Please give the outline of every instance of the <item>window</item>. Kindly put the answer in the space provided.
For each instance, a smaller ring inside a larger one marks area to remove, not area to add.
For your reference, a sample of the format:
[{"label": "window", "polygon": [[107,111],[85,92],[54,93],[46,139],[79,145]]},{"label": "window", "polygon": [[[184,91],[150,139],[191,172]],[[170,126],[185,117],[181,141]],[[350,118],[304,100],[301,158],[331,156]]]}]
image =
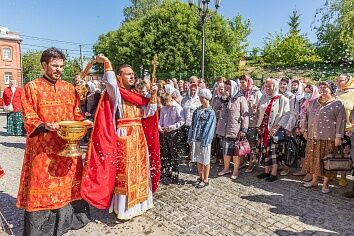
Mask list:
[{"label": "window", "polygon": [[6,60],[12,60],[12,57],[11,48],[3,48],[3,59]]},{"label": "window", "polygon": [[11,79],[12,81],[13,77],[13,76],[11,72],[5,72],[4,76],[5,84],[8,85]]}]

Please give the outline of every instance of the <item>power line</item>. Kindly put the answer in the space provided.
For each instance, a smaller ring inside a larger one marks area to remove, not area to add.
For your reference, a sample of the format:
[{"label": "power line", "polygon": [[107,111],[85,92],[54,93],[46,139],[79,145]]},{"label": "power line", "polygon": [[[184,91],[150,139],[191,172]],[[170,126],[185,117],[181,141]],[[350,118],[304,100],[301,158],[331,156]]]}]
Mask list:
[{"label": "power line", "polygon": [[80,45],[93,46],[93,44],[83,43],[68,41],[59,40],[46,38],[34,36],[20,34],[20,37],[34,40],[44,41],[51,42],[64,43],[69,44]]},{"label": "power line", "polygon": [[[22,45],[33,47],[43,48],[47,48],[49,47],[41,45],[37,45],[22,43]],[[64,51],[80,52],[80,50],[76,49],[78,50],[73,49],[61,48],[60,49]],[[93,51],[86,51],[82,50],[82,52],[91,53],[93,53]]]}]

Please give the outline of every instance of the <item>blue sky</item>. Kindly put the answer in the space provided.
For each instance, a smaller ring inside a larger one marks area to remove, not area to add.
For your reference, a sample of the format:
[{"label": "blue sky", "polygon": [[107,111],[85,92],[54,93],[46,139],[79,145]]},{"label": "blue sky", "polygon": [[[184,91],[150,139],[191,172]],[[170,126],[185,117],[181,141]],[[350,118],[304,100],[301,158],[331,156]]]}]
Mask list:
[{"label": "blue sky", "polygon": [[[84,54],[88,56],[92,53],[91,45],[95,43],[99,35],[118,28],[123,20],[123,7],[130,5],[130,0],[88,0],[84,1],[68,0],[55,1],[49,0],[0,0],[0,26],[4,26],[23,35],[23,49],[44,49],[40,47],[54,46],[65,49],[68,49],[72,56],[77,56],[79,47],[78,43],[85,44],[83,47]],[[249,37],[250,47],[262,47],[264,38],[268,36],[268,32],[279,32],[281,28],[286,33],[288,29],[287,22],[292,11],[296,8],[301,15],[301,31],[309,37],[312,42],[316,41],[315,33],[311,28],[315,13],[317,8],[324,4],[325,0],[221,0],[221,6],[218,12],[228,18],[231,18],[240,13],[245,19],[251,19],[252,34]],[[68,43],[35,39],[32,36],[63,41]],[[212,6],[215,0],[211,0]],[[75,42],[76,44],[68,42]]]}]

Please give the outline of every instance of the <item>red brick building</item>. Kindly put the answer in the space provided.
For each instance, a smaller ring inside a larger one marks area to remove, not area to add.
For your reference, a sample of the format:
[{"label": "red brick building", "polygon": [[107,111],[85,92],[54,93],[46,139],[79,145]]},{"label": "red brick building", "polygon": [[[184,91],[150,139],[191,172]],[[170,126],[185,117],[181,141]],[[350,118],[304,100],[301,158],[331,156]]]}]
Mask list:
[{"label": "red brick building", "polygon": [[21,64],[21,40],[20,36],[16,33],[10,32],[7,28],[0,26],[0,98],[2,97],[2,93],[5,87],[7,87],[9,83],[9,80],[14,79],[17,81],[17,86],[23,87],[22,73]]}]

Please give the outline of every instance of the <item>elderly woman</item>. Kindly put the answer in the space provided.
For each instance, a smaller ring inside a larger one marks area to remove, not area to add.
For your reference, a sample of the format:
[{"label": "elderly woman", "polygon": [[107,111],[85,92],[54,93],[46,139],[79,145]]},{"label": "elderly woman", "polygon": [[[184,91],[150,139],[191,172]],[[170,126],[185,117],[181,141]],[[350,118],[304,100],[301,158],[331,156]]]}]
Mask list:
[{"label": "elderly woman", "polygon": [[284,114],[290,111],[289,104],[289,99],[284,96],[278,92],[278,83],[275,79],[269,78],[265,82],[264,86],[265,94],[261,98],[258,107],[256,115],[257,125],[260,129],[259,136],[259,151],[262,163],[264,161],[265,172],[257,176],[258,178],[263,179],[270,182],[277,180],[277,172],[278,166],[281,162],[281,159],[279,155],[280,150],[280,145],[277,141],[278,137],[277,136],[277,132],[279,129],[279,123]]},{"label": "elderly woman", "polygon": [[330,192],[329,187],[329,180],[336,177],[336,172],[325,171],[323,168],[322,158],[326,155],[333,153],[336,147],[341,145],[344,134],[346,120],[344,107],[341,101],[335,98],[335,93],[336,87],[333,82],[329,81],[325,82],[320,82],[319,85],[320,97],[312,102],[305,116],[303,127],[305,129],[304,136],[307,142],[304,165],[304,170],[312,174],[312,181],[304,184],[304,187],[309,188],[318,186],[318,176],[324,176],[322,191],[325,194]]},{"label": "elderly woman", "polygon": [[241,162],[241,157],[237,154],[236,150],[238,141],[245,136],[248,129],[249,121],[249,115],[248,104],[246,99],[243,95],[238,86],[236,82],[232,80],[225,81],[225,89],[224,98],[220,99],[219,105],[214,103],[214,107],[216,111],[220,110],[220,118],[217,123],[217,128],[216,133],[223,137],[223,145],[224,167],[222,171],[218,173],[219,177],[230,173],[230,163],[232,157],[234,164],[234,169],[230,179],[236,180],[239,175],[239,170]]},{"label": "elderly woman", "polygon": [[[354,106],[354,80],[350,75],[346,74],[342,74],[337,78],[336,83],[338,89],[336,93],[338,99],[343,103],[345,110],[346,117],[347,123],[346,122],[345,132],[349,134],[349,130],[352,128],[350,118],[350,113]],[[346,179],[346,172],[341,172],[341,178],[339,181],[339,185],[343,187],[347,186],[348,183]],[[349,135],[345,135],[345,140],[348,140],[348,146],[350,146],[350,141],[351,137],[349,137]]]},{"label": "elderly woman", "polygon": [[254,164],[256,163],[256,159],[257,139],[257,132],[255,116],[257,109],[257,105],[262,95],[262,94],[258,87],[254,85],[253,80],[249,75],[243,75],[240,79],[240,88],[244,95],[246,99],[248,104],[250,117],[249,126],[247,134],[247,138],[251,146],[252,150],[252,152],[249,165],[245,172],[249,173],[253,171]]}]

